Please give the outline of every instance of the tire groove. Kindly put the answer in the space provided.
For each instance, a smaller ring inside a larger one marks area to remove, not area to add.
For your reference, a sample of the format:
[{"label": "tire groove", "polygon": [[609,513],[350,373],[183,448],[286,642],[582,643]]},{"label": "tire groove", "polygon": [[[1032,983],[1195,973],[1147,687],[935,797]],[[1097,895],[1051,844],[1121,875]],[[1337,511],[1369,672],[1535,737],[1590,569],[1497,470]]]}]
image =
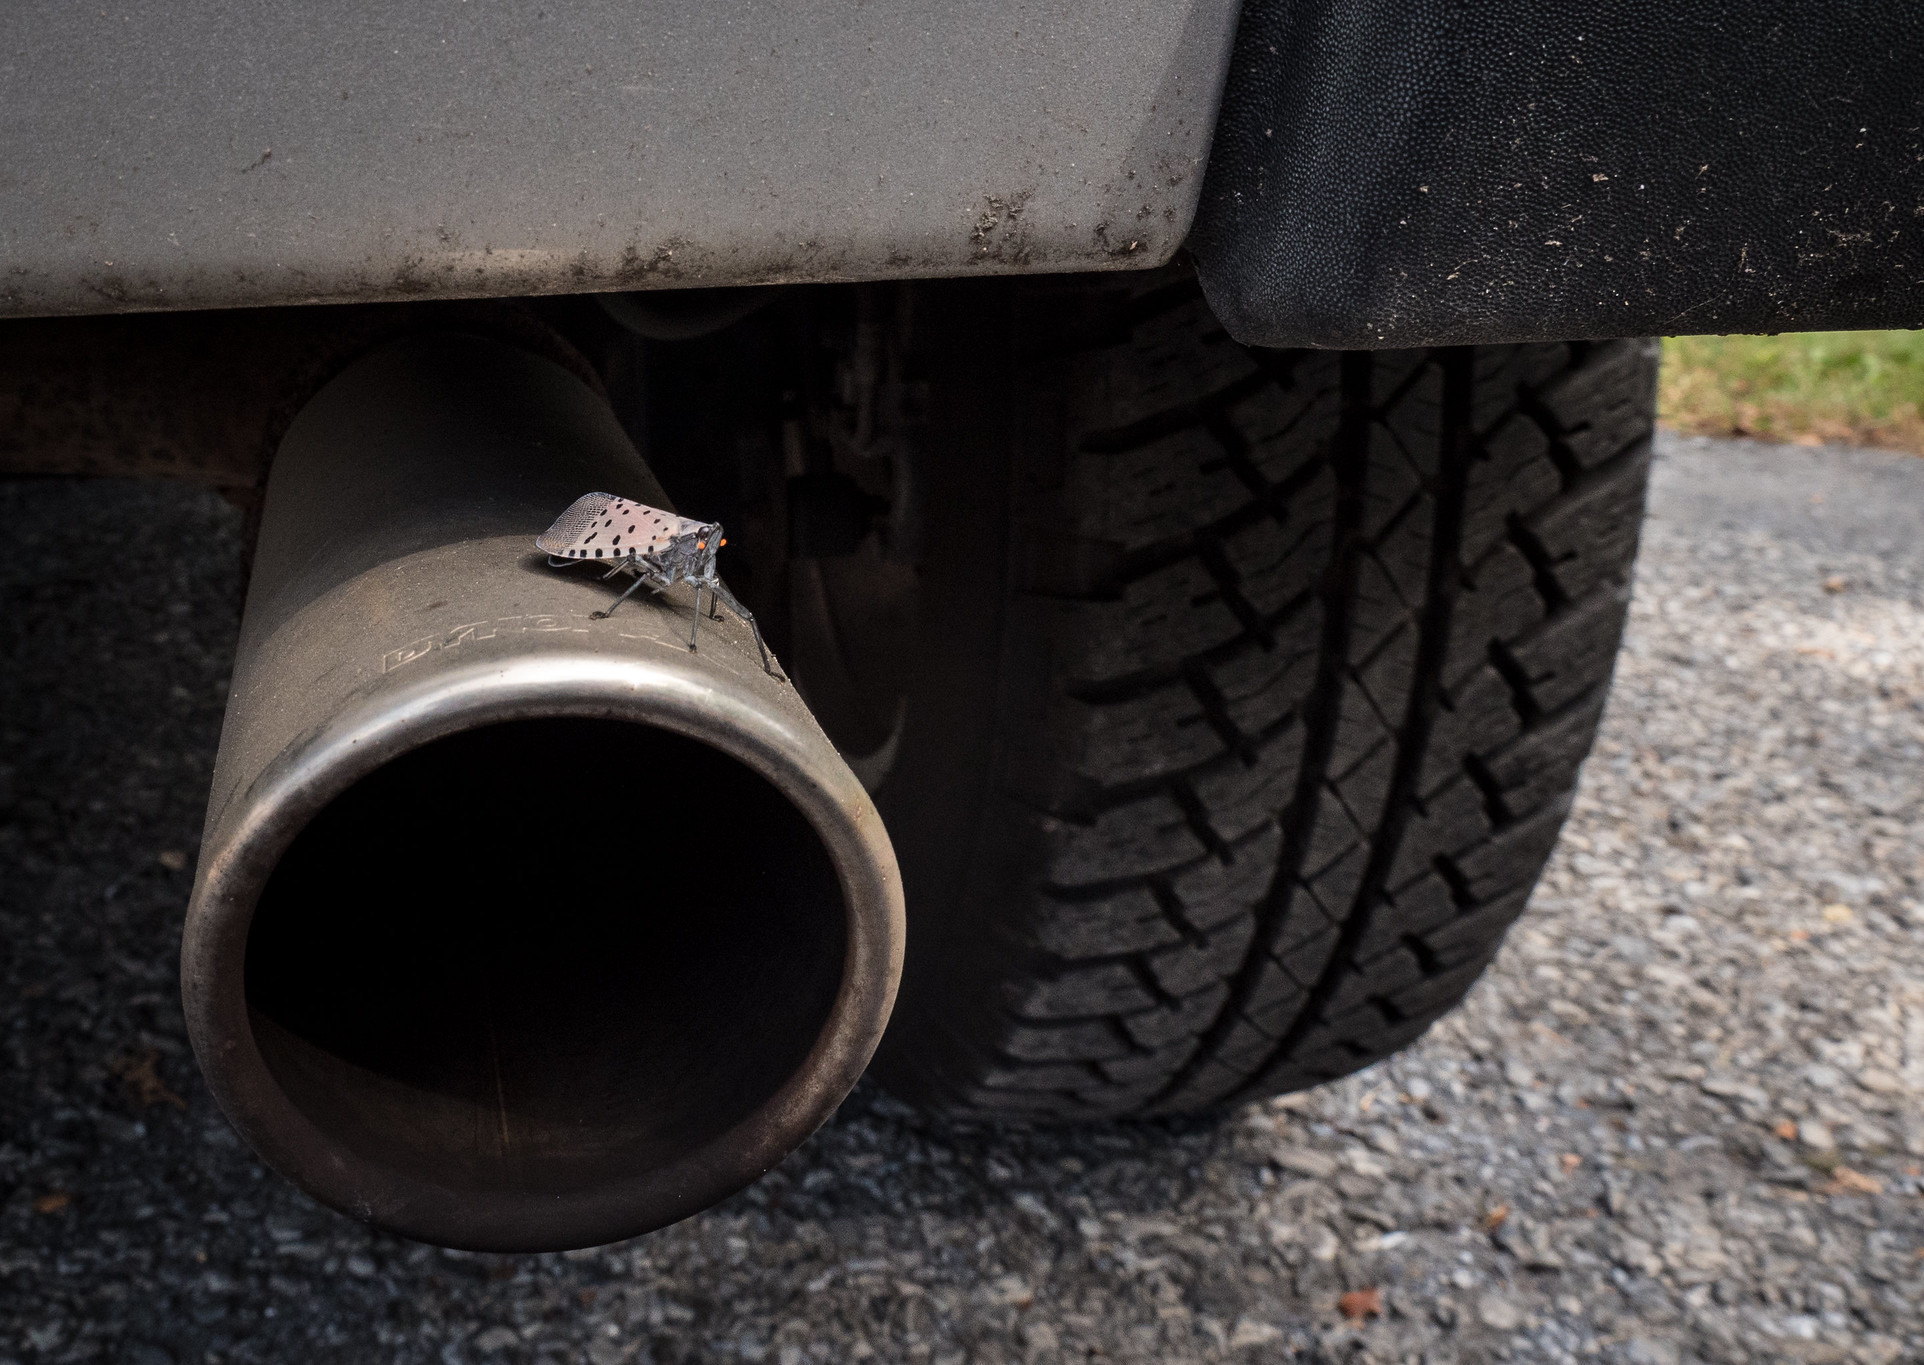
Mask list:
[{"label": "tire groove", "polygon": [[1526,389],[1520,394],[1517,411],[1539,427],[1547,441],[1547,455],[1558,472],[1564,494],[1570,491],[1581,478],[1584,471],[1573,450],[1565,439],[1568,434],[1549,408],[1534,391]]},{"label": "tire groove", "polygon": [[[1084,904],[1111,898],[1120,894],[1143,888],[1149,878],[1175,876],[1215,862],[1212,857],[1202,856],[1157,871],[1072,885],[1044,884],[1037,888],[1038,894],[1062,904]],[[1260,826],[1230,843],[1232,851],[1261,839],[1266,827]]]},{"label": "tire groove", "polygon": [[[1091,705],[1104,705],[1136,700],[1152,691],[1183,683],[1185,667],[1197,663],[1224,662],[1248,648],[1260,648],[1253,636],[1240,632],[1209,649],[1177,662],[1097,681],[1089,681],[1065,687],[1065,694]],[[1295,616],[1318,600],[1319,594],[1306,590],[1263,618],[1266,628],[1276,633]]]},{"label": "tire groove", "polygon": [[1465,755],[1462,765],[1466,777],[1479,791],[1483,799],[1484,809],[1494,832],[1503,829],[1514,821],[1506,803],[1500,786],[1481,755],[1473,752]]},{"label": "tire groove", "polygon": [[[1145,950],[1135,949],[1103,954],[1089,954],[1070,957],[1040,946],[1005,927],[997,927],[993,932],[1014,951],[1020,954],[1024,968],[1032,977],[1045,980],[1056,979],[1093,967],[1121,966],[1134,973],[1139,967],[1146,970]],[[1024,1025],[1053,1026],[1076,1022],[1117,1017],[1113,1012],[1084,1015],[1027,1016],[1008,1010],[1007,1017],[1022,1021]],[[1159,1006],[1182,999],[1165,991],[1156,999]],[[1170,944],[1151,951],[1166,951],[1176,945]]]},{"label": "tire groove", "polygon": [[1474,353],[1468,348],[1453,348],[1440,354],[1443,376],[1442,433],[1428,571],[1429,595],[1421,621],[1408,701],[1381,826],[1375,831],[1362,881],[1348,914],[1343,919],[1335,949],[1295,1020],[1262,1064],[1254,1067],[1230,1100],[1260,1085],[1319,1024],[1325,1007],[1354,968],[1353,958],[1384,898],[1385,886],[1409,822],[1414,797],[1441,698],[1440,671],[1448,650],[1453,611],[1461,576],[1459,550],[1471,455],[1469,432],[1474,400]]},{"label": "tire groove", "polygon": [[1469,881],[1451,857],[1443,853],[1437,853],[1430,864],[1450,891],[1452,902],[1458,909],[1472,909],[1479,904],[1471,889]]},{"label": "tire groove", "polygon": [[1164,919],[1190,946],[1198,949],[1205,948],[1209,941],[1209,935],[1194,924],[1187,916],[1186,909],[1166,877],[1152,876],[1144,880]]},{"label": "tire groove", "polygon": [[[1257,761],[1257,742],[1237,726],[1229,711],[1227,700],[1213,679],[1198,661],[1185,661],[1183,672],[1184,680],[1201,709],[1206,720],[1224,746],[1225,751],[1240,758],[1246,766],[1254,766]],[[1276,723],[1276,728],[1286,724],[1294,717],[1291,712]]]},{"label": "tire groove", "polygon": [[1427,362],[1414,365],[1398,384],[1371,410],[1372,421],[1381,425],[1384,417],[1395,410],[1422,379],[1428,368]]},{"label": "tire groove", "polygon": [[1151,415],[1121,426],[1086,433],[1076,445],[1078,452],[1097,455],[1127,453],[1179,432],[1207,424],[1207,419],[1214,410],[1251,397],[1273,382],[1267,374],[1259,372],[1243,377],[1204,397]]},{"label": "tire groove", "polygon": [[1332,452],[1338,487],[1333,555],[1320,586],[1324,609],[1316,685],[1304,710],[1306,733],[1295,790],[1281,820],[1285,833],[1276,874],[1259,910],[1248,956],[1231,981],[1229,994],[1201,1036],[1197,1048],[1147,1104],[1152,1108],[1179,1091],[1208,1063],[1235,1028],[1263,976],[1267,948],[1287,911],[1309,847],[1314,816],[1338,730],[1355,584],[1361,564],[1362,484],[1367,470],[1374,360],[1369,353],[1344,353],[1340,363],[1343,409]]},{"label": "tire groove", "polygon": [[[1127,551],[1106,572],[1080,592],[1046,594],[1061,600],[1111,601],[1126,587],[1191,556],[1201,556],[1231,534],[1269,518],[1287,524],[1288,497],[1314,478],[1319,466],[1312,464],[1279,484],[1267,485],[1235,510],[1193,530]],[[1233,457],[1225,456],[1225,463],[1233,463]]]},{"label": "tire groove", "polygon": [[1234,856],[1227,842],[1210,822],[1208,811],[1192,786],[1186,781],[1178,779],[1167,783],[1167,789],[1172,799],[1181,811],[1192,834],[1209,852],[1212,857],[1225,864],[1233,862]]},{"label": "tire groove", "polygon": [[1229,561],[1219,542],[1211,541],[1198,546],[1198,558],[1215,582],[1222,600],[1241,626],[1245,634],[1255,639],[1265,651],[1274,649],[1275,639],[1255,607],[1242,592],[1240,577]]},{"label": "tire groove", "polygon": [[1541,714],[1541,709],[1531,691],[1528,672],[1503,640],[1493,639],[1488,646],[1487,655],[1493,668],[1509,689],[1513,709],[1526,730],[1533,726]]},{"label": "tire groove", "polygon": [[1507,520],[1506,532],[1508,541],[1532,568],[1533,585],[1547,612],[1554,612],[1568,605],[1570,598],[1555,575],[1555,560],[1537,536],[1525,523],[1521,515],[1513,512]]},{"label": "tire groove", "polygon": [[[1286,714],[1253,736],[1246,737],[1244,751],[1227,749],[1181,769],[1106,785],[1090,781],[1068,798],[1058,801],[1042,799],[1038,794],[1004,786],[997,790],[1008,799],[1027,808],[1073,824],[1091,825],[1102,815],[1161,793],[1172,793],[1174,784],[1183,785],[1220,767],[1226,759],[1235,759],[1251,767],[1247,754],[1257,754],[1263,745],[1295,724],[1295,713]],[[1191,792],[1182,799],[1197,800]]]}]

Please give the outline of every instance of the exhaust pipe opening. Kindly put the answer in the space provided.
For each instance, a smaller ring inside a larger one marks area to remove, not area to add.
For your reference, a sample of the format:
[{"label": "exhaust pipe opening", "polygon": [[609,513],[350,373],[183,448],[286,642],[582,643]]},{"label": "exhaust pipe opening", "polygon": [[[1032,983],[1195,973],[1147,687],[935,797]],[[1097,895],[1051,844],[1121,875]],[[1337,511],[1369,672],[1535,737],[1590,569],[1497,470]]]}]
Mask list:
[{"label": "exhaust pipe opening", "polygon": [[364,1160],[480,1198],[579,1191],[687,1157],[746,1119],[799,1068],[826,1024],[842,983],[847,938],[837,873],[818,835],[783,794],[739,761],[697,740],[649,726],[613,720],[556,717],[498,723],[433,741],[400,756],[336,797],[296,837],[265,885],[248,930],[244,991],[256,1045],[275,1081],[307,1119]]}]

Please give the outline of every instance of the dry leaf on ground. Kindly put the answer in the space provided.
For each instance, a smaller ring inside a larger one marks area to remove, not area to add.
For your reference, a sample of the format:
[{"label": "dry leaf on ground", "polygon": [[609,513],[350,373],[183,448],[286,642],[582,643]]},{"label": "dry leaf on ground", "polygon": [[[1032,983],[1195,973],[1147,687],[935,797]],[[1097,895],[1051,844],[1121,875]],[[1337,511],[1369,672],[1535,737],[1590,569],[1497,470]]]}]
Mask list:
[{"label": "dry leaf on ground", "polygon": [[186,1104],[182,1098],[170,1090],[158,1074],[156,1069],[158,1050],[150,1048],[139,1054],[130,1054],[116,1059],[109,1064],[111,1069],[129,1088],[138,1104],[144,1108],[163,1103],[185,1110]]},{"label": "dry leaf on ground", "polygon": [[1876,1194],[1883,1192],[1883,1184],[1879,1179],[1844,1166],[1837,1166],[1830,1180],[1820,1187],[1818,1192],[1825,1194],[1843,1194],[1847,1193]]},{"label": "dry leaf on ground", "polygon": [[1379,1316],[1383,1312],[1381,1291],[1373,1286],[1347,1292],[1338,1299],[1338,1307],[1343,1316],[1353,1321],[1360,1321],[1371,1316]]}]

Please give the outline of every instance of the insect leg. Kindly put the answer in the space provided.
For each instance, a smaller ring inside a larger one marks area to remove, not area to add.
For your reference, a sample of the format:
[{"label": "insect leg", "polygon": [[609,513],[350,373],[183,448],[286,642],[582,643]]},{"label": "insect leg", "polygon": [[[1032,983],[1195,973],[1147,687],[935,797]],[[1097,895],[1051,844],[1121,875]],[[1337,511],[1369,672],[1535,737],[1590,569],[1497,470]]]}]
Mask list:
[{"label": "insect leg", "polygon": [[701,599],[702,585],[698,580],[695,584],[695,594],[694,611],[691,620],[691,627],[689,645],[690,652],[694,652],[697,648],[696,641],[701,615]]},{"label": "insect leg", "polygon": [[615,609],[639,588],[650,581],[648,576],[638,572],[634,583],[629,586],[606,610],[593,613],[589,617],[596,620],[605,619],[612,614]]},{"label": "insect leg", "polygon": [[720,582],[710,583],[710,591],[730,608],[742,621],[750,626],[760,653],[765,671],[778,678],[783,677],[772,665],[770,655],[755,618]]}]

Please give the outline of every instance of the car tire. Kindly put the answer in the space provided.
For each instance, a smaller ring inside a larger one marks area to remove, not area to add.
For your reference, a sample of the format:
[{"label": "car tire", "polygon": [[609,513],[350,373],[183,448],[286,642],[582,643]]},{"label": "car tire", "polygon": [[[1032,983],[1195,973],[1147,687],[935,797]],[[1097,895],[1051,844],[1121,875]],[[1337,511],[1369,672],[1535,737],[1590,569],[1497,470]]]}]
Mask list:
[{"label": "car tire", "polygon": [[[905,873],[910,921],[904,985],[874,1072],[904,1099],[951,1113],[1056,1121],[1203,1110],[1330,1081],[1403,1049],[1458,1003],[1493,957],[1550,855],[1600,719],[1627,607],[1653,433],[1656,344],[1622,341],[1367,352],[1266,351],[1239,346],[1218,326],[1187,270],[868,287],[853,315],[827,291],[784,304],[783,335],[821,337],[813,385],[814,489],[832,472],[882,509],[865,544],[790,555],[781,600],[753,603],[781,621],[795,678],[834,734],[862,732],[849,756],[874,791]],[[879,611],[874,583],[914,584]],[[765,598],[780,572],[753,574]]]}]

